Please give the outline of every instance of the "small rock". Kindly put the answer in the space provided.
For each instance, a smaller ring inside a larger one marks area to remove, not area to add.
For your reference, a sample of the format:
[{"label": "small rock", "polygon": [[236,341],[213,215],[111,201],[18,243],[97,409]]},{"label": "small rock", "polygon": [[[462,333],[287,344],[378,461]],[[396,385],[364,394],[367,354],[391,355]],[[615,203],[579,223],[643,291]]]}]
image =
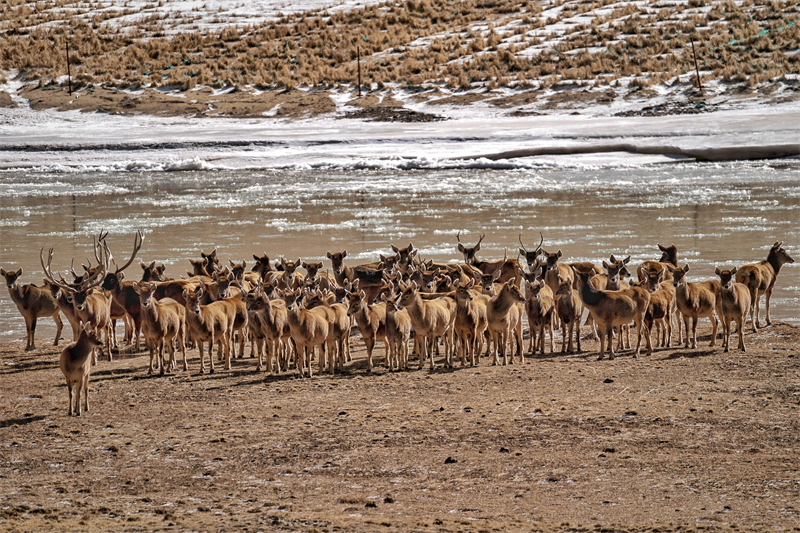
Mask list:
[{"label": "small rock", "polygon": [[603,383],[612,383],[615,381],[612,379],[608,378],[604,380]]},{"label": "small rock", "polygon": [[499,453],[510,453],[510,451],[509,449],[505,447],[501,447],[499,451]]},{"label": "small rock", "polygon": [[453,464],[457,463],[457,460],[451,457],[449,457],[445,459],[444,464]]}]

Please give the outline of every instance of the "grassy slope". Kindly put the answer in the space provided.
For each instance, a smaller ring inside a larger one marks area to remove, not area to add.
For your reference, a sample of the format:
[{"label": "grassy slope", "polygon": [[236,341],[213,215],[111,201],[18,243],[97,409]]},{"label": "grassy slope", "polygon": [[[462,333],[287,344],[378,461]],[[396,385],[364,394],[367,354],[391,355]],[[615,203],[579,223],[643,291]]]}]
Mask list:
[{"label": "grassy slope", "polygon": [[663,92],[690,83],[694,68],[689,37],[694,39],[703,80],[721,93],[734,86],[795,88],[800,70],[798,8],[794,2],[755,0],[715,2],[662,0],[631,2],[564,0],[533,2],[514,0],[414,1],[378,4],[350,11],[296,13],[244,27],[241,19],[218,17],[219,24],[197,25],[195,31],[172,32],[193,26],[194,11],[158,11],[155,3],[115,9],[96,2],[25,2],[14,0],[3,5],[0,26],[0,69],[21,69],[29,79],[38,79],[42,85],[65,73],[65,21],[72,27],[73,74],[82,85],[103,83],[190,87],[198,85],[266,88],[352,84],[357,77],[356,56],[360,49],[363,82],[379,89],[386,85],[416,88],[434,85],[452,90],[505,87],[543,89],[567,83],[603,91],[616,87],[638,91],[654,85]]}]

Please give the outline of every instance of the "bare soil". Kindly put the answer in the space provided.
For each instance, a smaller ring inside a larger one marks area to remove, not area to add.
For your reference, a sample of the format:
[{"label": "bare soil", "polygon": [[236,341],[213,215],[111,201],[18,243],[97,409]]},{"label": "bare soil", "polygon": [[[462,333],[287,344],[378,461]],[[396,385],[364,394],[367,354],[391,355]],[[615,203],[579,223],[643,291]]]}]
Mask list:
[{"label": "bare soil", "polygon": [[67,416],[67,392],[57,363],[59,350],[39,337],[40,349],[24,353],[20,342],[0,344],[0,531],[217,531],[221,530],[270,531],[783,531],[800,530],[800,328],[778,323],[754,334],[747,328],[747,353],[710,348],[707,327],[697,349],[658,349],[650,356],[633,357],[628,349],[613,360],[596,361],[595,342],[585,339],[582,354],[546,354],[507,366],[491,366],[485,356],[475,368],[414,370],[392,373],[381,367],[367,374],[363,343],[354,341],[354,359],[342,374],[300,379],[294,371],[276,376],[259,371],[252,358],[235,359],[232,370],[200,375],[196,351],[190,351],[190,371],[148,377],[146,354],[121,355],[92,369],[89,411],[79,418]]},{"label": "bare soil", "polygon": [[14,108],[18,106],[13,100],[10,94],[4,91],[0,91],[0,108]]}]

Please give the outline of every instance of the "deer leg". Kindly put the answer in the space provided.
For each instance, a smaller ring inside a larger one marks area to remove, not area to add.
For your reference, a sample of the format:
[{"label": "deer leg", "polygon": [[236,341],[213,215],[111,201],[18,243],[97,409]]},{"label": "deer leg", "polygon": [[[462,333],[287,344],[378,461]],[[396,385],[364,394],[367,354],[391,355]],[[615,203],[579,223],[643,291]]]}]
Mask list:
[{"label": "deer leg", "polygon": [[773,290],[774,285],[769,287],[768,287],[765,293],[765,299],[766,321],[766,325],[771,325],[770,308],[770,303],[771,297]]},{"label": "deer leg", "polygon": [[82,416],[81,401],[81,393],[83,386],[83,375],[76,381],[76,392],[75,397],[76,407],[76,411],[75,416]]},{"label": "deer leg", "polygon": [[[604,357],[605,347],[607,328],[599,327],[598,330],[600,345],[600,350],[598,360],[603,360]],[[608,342],[611,342],[610,338]]]},{"label": "deer leg", "polygon": [[[365,338],[364,340],[367,351],[368,361],[368,366],[367,371],[370,372],[373,370],[373,361],[372,356],[374,348],[376,342],[374,337],[370,338]],[[423,360],[421,359],[421,365]]]},{"label": "deer leg", "polygon": [[69,379],[66,380],[67,384],[68,394],[69,399],[68,412],[68,416],[73,416],[73,383],[71,383]]},{"label": "deer leg", "polygon": [[438,339],[435,335],[431,335],[427,338],[430,344],[426,348],[430,357],[430,369],[431,371],[435,370],[434,353],[434,345],[436,345],[437,352],[438,354]]},{"label": "deer leg", "polygon": [[35,323],[35,317],[31,316],[32,317],[24,317],[26,325],[26,346],[25,350],[27,351],[35,349],[34,341]]},{"label": "deer leg", "polygon": [[164,375],[167,370],[164,358],[164,345],[166,341],[163,338],[158,344],[158,363],[160,367],[160,375]]},{"label": "deer leg", "polygon": [[60,311],[55,311],[57,312],[52,315],[57,328],[54,342],[54,346],[58,346],[58,343],[60,339],[63,327],[63,323],[60,316]]},{"label": "deer leg", "polygon": [[[613,344],[610,339],[608,345],[609,360],[610,359],[614,359],[615,357],[613,345]],[[608,328],[607,336],[611,339],[613,328],[613,326],[609,325]]]},{"label": "deer leg", "polygon": [[581,346],[580,329],[580,315],[575,322],[574,327],[575,325],[575,340],[577,347],[577,351],[579,354],[582,350]]},{"label": "deer leg", "polygon": [[88,400],[88,392],[89,388],[88,386],[89,374],[85,374],[82,379],[83,380],[84,398],[84,409],[87,413],[89,409]]}]

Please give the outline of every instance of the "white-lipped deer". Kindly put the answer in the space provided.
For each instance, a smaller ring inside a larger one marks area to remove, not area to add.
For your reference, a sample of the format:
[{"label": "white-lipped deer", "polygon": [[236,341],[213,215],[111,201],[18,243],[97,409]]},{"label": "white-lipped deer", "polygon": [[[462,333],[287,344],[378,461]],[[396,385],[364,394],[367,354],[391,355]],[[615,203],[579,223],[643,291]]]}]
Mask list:
[{"label": "white-lipped deer", "polygon": [[736,321],[738,335],[738,350],[746,351],[744,340],[744,327],[748,311],[751,309],[750,292],[747,286],[734,280],[737,273],[737,267],[727,270],[723,270],[716,266],[714,273],[720,277],[720,290],[716,305],[717,313],[722,321],[723,331],[723,343],[724,352],[728,352],[730,348],[731,322]]},{"label": "white-lipped deer", "polygon": [[0,268],[0,273],[5,279],[10,296],[25,320],[27,339],[25,351],[35,349],[35,333],[38,317],[52,316],[56,325],[57,330],[54,342],[54,346],[58,345],[63,326],[58,305],[47,287],[38,287],[31,284],[19,285],[19,279],[23,274],[22,267],[15,271],[10,271]]},{"label": "white-lipped deer", "polygon": [[[133,282],[133,289],[139,295],[140,301],[142,321],[142,332],[150,352],[150,361],[148,374],[153,374],[153,361],[156,354],[160,372],[162,375],[175,368],[175,351],[174,346],[177,341],[183,356],[184,371],[189,370],[185,352],[186,326],[186,311],[185,306],[170,298],[156,300],[154,296],[157,285],[153,282]],[[167,364],[164,354],[165,345],[170,356],[169,364]]]},{"label": "white-lipped deer", "polygon": [[520,288],[521,278],[518,273],[519,267],[519,262],[516,258],[510,259],[506,257],[500,260],[486,261],[477,259],[477,253],[480,251],[481,243],[485,237],[485,232],[480,238],[476,245],[472,247],[467,247],[462,244],[460,240],[460,231],[457,235],[458,244],[456,249],[463,254],[465,263],[478,269],[484,274],[490,274],[499,269],[501,273],[497,281],[500,283],[504,283],[510,279],[513,279],[516,286]]},{"label": "white-lipped deer", "polygon": [[782,266],[788,263],[794,263],[795,261],[782,246],[783,241],[777,241],[771,247],[766,260],[757,263],[747,264],[737,269],[736,276],[736,281],[745,285],[748,289],[750,296],[750,311],[751,319],[755,332],[760,326],[760,300],[762,295],[766,295],[766,323],[771,325],[770,310],[770,302],[775,283]]},{"label": "white-lipped deer", "polygon": [[91,359],[92,352],[98,347],[102,349],[103,341],[92,329],[91,325],[87,323],[81,330],[77,340],[65,347],[60,356],[60,368],[66,380],[69,401],[68,414],[72,415],[81,416],[82,412],[80,399],[82,389],[84,394],[83,410],[88,411],[88,383],[92,366]]},{"label": "white-lipped deer", "polygon": [[[712,347],[716,345],[717,321],[715,315],[717,296],[721,290],[721,286],[718,280],[711,280],[695,283],[688,282],[686,275],[689,270],[689,263],[682,268],[675,268],[670,264],[667,268],[673,278],[672,282],[676,290],[676,302],[678,311],[683,315],[686,334],[686,348],[697,348],[696,329],[699,318],[708,317],[712,323],[712,333],[710,346]],[[692,323],[691,336],[689,332],[689,321],[691,317]]]}]

